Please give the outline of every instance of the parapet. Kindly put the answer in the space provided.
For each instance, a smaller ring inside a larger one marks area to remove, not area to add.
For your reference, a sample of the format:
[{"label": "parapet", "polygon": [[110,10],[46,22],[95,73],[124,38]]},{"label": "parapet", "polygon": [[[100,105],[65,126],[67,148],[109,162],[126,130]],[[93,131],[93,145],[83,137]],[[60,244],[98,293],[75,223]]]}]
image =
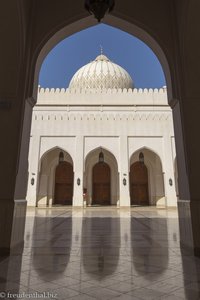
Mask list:
[{"label": "parapet", "polygon": [[63,88],[59,89],[59,88],[54,89],[44,88],[38,87],[38,95],[37,104],[40,105],[103,105],[148,105],[167,105],[167,91],[166,87],[158,89],[157,88],[153,89],[140,89],[142,88],[136,89],[137,88],[131,89],[87,89],[80,90],[69,88],[65,89]]},{"label": "parapet", "polygon": [[136,89],[138,88],[130,89],[132,88],[126,89],[127,88],[121,89],[122,88],[116,89],[85,89],[61,88],[43,88],[39,86],[38,88],[38,92],[42,94],[52,93],[55,94],[79,94],[77,95],[83,94],[87,95],[96,94],[150,94],[155,93],[162,94],[166,93],[167,89],[165,86],[161,88],[157,89],[159,88],[152,89],[152,88],[147,89],[147,88],[142,89],[142,88]]}]

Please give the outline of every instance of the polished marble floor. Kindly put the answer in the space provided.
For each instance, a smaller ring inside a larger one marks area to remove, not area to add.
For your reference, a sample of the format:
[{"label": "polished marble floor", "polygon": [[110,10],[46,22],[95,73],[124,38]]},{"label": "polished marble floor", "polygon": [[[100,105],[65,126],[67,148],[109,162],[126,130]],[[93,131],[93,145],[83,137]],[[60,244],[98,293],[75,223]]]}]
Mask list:
[{"label": "polished marble floor", "polygon": [[9,299],[55,299],[88,300],[96,299],[109,300],[113,299],[120,300],[152,300],[162,299],[168,300],[189,299],[193,300],[200,299],[200,260],[187,253],[181,253],[179,245],[179,235],[177,209],[158,209],[151,207],[140,208],[140,207],[121,209],[105,207],[100,207],[81,209],[75,209],[67,208],[51,208],[47,209],[37,208],[28,208],[25,233],[25,246],[23,255],[0,258],[0,298]]}]

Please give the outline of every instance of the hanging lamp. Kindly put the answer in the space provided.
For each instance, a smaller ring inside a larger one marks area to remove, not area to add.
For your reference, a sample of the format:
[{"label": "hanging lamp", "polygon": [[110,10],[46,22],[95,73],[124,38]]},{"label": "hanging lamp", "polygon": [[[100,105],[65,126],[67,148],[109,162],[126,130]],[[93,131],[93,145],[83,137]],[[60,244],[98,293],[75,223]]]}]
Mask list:
[{"label": "hanging lamp", "polygon": [[102,148],[99,154],[99,163],[104,163],[104,155],[102,151]]},{"label": "hanging lamp", "polygon": [[59,154],[59,163],[62,163],[64,160],[64,154],[65,153],[61,152]]},{"label": "hanging lamp", "polygon": [[139,162],[143,164],[144,164],[144,156],[143,152],[140,152],[139,155]]},{"label": "hanging lamp", "polygon": [[85,8],[89,13],[94,15],[94,16],[98,21],[99,22],[104,18],[105,14],[111,12],[113,9],[115,4],[115,0],[85,0]]}]

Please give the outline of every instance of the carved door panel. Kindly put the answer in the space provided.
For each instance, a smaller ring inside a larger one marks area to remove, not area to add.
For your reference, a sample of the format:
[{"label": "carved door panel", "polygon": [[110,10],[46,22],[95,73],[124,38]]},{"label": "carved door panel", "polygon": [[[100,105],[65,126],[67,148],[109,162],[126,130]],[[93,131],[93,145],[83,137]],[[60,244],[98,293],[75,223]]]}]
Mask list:
[{"label": "carved door panel", "polygon": [[92,204],[101,205],[110,205],[111,203],[111,195],[110,190],[111,182],[110,167],[105,163],[97,163],[93,168],[93,195]]},{"label": "carved door panel", "polygon": [[144,163],[139,162],[135,162],[137,163],[132,164],[130,170],[130,191],[131,201],[131,205],[149,205],[148,183],[148,172],[146,167]]},{"label": "carved door panel", "polygon": [[67,205],[72,205],[73,191],[73,168],[71,164],[67,162],[60,162],[56,169],[55,176],[55,185],[54,200],[54,204]]}]

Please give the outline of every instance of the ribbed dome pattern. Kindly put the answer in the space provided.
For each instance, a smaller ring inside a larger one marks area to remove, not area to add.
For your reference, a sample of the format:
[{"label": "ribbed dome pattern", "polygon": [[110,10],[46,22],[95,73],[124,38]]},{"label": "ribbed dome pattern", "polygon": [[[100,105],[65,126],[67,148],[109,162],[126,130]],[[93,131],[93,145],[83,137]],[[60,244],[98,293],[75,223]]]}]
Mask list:
[{"label": "ribbed dome pattern", "polygon": [[70,82],[69,88],[78,89],[106,89],[133,88],[133,82],[129,74],[123,68],[116,64],[110,61],[105,55],[101,54],[93,61],[82,67],[75,73]]}]

